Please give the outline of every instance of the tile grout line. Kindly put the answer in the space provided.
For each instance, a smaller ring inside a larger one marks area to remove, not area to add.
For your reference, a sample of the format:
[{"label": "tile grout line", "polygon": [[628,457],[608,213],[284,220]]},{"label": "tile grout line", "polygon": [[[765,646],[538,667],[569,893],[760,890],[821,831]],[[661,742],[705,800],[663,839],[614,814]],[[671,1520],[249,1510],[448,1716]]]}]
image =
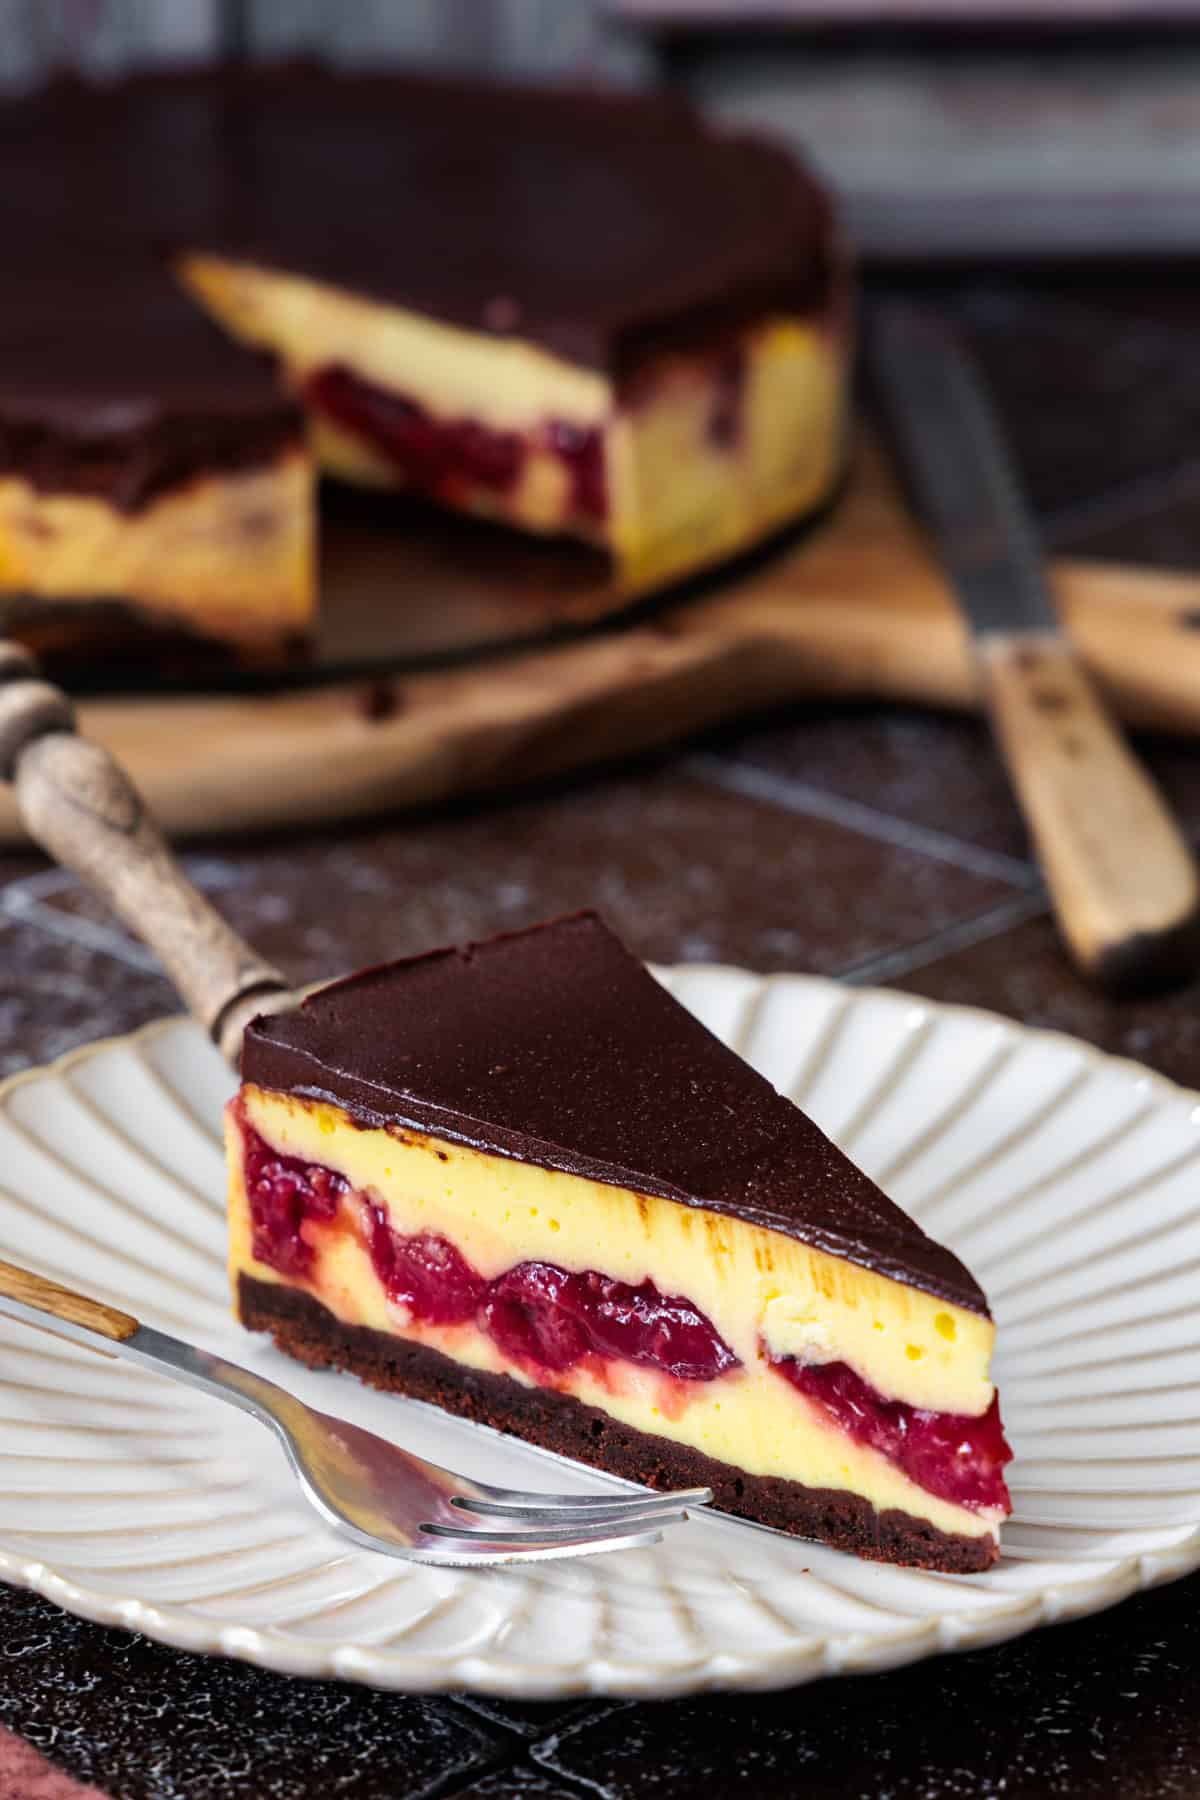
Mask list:
[{"label": "tile grout line", "polygon": [[521,1759],[525,1746],[519,1732],[461,1704],[457,1696],[449,1693],[434,1693],[425,1697],[426,1704],[443,1718],[469,1724],[482,1735],[482,1727],[485,1723],[493,1733],[502,1733],[471,1768],[435,1775],[423,1788],[413,1791],[412,1800],[452,1800],[486,1778],[508,1771]]},{"label": "tile grout line", "polygon": [[[812,785],[708,752],[698,752],[680,760],[684,772],[708,783],[802,816],[817,817],[858,833],[1027,890],[906,946],[873,954],[836,972],[848,985],[895,980],[960,949],[979,943],[1046,910],[1046,902],[1034,867],[1015,858],[973,846],[948,834],[915,824]],[[161,973],[155,958],[116,929],[54,909],[45,900],[78,884],[69,872],[54,868],[12,882],[0,889],[0,922],[24,923],[59,940],[81,946],[148,973]]]},{"label": "tile grout line", "polygon": [[1200,458],[1191,458],[1177,469],[1157,471],[1133,478],[1105,491],[1048,513],[1038,522],[1042,542],[1050,549],[1066,549],[1072,554],[1086,555],[1086,546],[1070,551],[1070,540],[1092,531],[1100,531],[1115,524],[1119,527],[1136,521],[1166,505],[1176,504],[1194,497],[1200,488]]},{"label": "tile grout line", "polygon": [[875,953],[836,972],[836,979],[849,986],[888,984],[944,960],[958,951],[975,947],[1023,923],[1047,914],[1050,906],[1041,887],[1033,891],[1014,895],[980,912],[959,920],[910,945]]},{"label": "tile grout line", "polygon": [[[445,1693],[430,1697],[441,1712],[468,1716],[474,1723],[481,1720],[506,1735],[488,1762],[471,1772],[465,1785],[440,1787],[441,1780],[452,1782],[454,1777],[440,1778],[428,1792],[428,1800],[452,1800],[489,1776],[510,1770],[523,1762],[537,1770],[541,1765],[534,1752],[543,1745],[555,1745],[563,1732],[579,1729],[632,1707],[635,1701],[592,1696],[590,1706],[586,1698],[580,1702],[579,1710],[557,1721],[547,1721],[547,1728],[539,1733],[527,1734],[517,1725],[498,1720],[491,1714],[475,1708],[469,1694]],[[574,1775],[555,1770],[555,1777],[567,1788],[583,1796],[595,1793],[595,1788]]]},{"label": "tile grout line", "polygon": [[[602,1796],[611,1791],[576,1771],[564,1769],[556,1759],[562,1744],[596,1721],[591,1715],[565,1721],[562,1725],[552,1729],[530,1745],[527,1752],[529,1760],[540,1770],[547,1770],[557,1779],[565,1779],[576,1784],[584,1793]],[[633,1699],[618,1703],[616,1710],[627,1710],[638,1704]]]},{"label": "tile grout line", "polygon": [[90,919],[59,911],[46,903],[53,895],[79,889],[81,884],[68,870],[53,868],[11,882],[0,889],[0,929],[5,922],[26,925],[60,941],[86,948],[148,973],[163,975],[161,965],[152,954],[118,928]]},{"label": "tile grout line", "polygon": [[699,752],[682,759],[683,771],[724,790],[766,803],[793,814],[821,819],[879,841],[941,861],[979,876],[1003,882],[1017,888],[1030,889],[1038,880],[1033,863],[975,845],[951,834],[907,821],[864,803],[789,776],[785,776],[711,752]]}]

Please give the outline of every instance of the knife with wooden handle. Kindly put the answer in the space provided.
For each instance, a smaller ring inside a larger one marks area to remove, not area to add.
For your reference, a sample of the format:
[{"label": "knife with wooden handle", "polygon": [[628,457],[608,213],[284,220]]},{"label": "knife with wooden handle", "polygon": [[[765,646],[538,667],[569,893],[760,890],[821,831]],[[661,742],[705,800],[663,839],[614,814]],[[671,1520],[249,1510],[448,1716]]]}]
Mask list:
[{"label": "knife with wooden handle", "polygon": [[919,308],[891,302],[877,308],[868,339],[871,367],[913,494],[930,527],[972,638],[981,690],[1051,895],[1062,937],[1083,971],[1115,992],[1143,991],[1183,983],[1200,968],[1200,886],[1192,853],[1151,780],[1136,760],[1060,622],[1047,580],[1035,529],[979,378],[964,348],[950,330]]}]

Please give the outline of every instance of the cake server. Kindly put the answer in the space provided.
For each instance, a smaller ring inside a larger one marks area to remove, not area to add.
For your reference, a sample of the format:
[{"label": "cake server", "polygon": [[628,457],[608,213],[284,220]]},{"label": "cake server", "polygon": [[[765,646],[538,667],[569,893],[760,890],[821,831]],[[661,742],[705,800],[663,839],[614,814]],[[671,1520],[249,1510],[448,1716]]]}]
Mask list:
[{"label": "cake server", "polygon": [[76,734],[73,706],[63,691],[42,678],[35,657],[15,642],[0,639],[0,780],[10,781],[29,835],[55,860],[75,873],[107,903],[127,927],[155,952],[183,1001],[232,1064],[237,1065],[244,1026],[255,1014],[290,1004],[296,998],[284,976],[243,941],[184,874],[133,783],[105,748]]},{"label": "cake server", "polygon": [[315,1410],[260,1374],[143,1324],[130,1315],[11,1264],[0,1261],[0,1314],[102,1352],[126,1359],[233,1404],[275,1431],[304,1495],[326,1523],[362,1547],[407,1560],[451,1566],[478,1566],[546,1560],[654,1545],[666,1527],[686,1520],[687,1509],[706,1505],[712,1493],[704,1487],[665,1493],[559,1495],[503,1489],[479,1483],[421,1458],[363,1428]]},{"label": "cake server", "polygon": [[1193,856],[1153,783],[1133,755],[1059,620],[1031,517],[978,376],[963,346],[941,322],[912,306],[892,302],[877,309],[869,339],[872,367],[914,494],[932,529],[972,639],[983,698],[1038,855],[1064,940],[1083,971],[1113,991],[1147,990],[1184,981],[1200,968],[1200,888]]}]

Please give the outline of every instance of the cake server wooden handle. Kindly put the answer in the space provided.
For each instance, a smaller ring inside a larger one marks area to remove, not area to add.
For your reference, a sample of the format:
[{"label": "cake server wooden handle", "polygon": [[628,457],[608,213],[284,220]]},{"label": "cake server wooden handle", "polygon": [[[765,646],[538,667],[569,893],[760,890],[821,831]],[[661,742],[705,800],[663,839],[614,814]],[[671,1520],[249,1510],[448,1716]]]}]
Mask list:
[{"label": "cake server wooden handle", "polygon": [[0,1294],[29,1308],[70,1325],[84,1328],[114,1342],[124,1342],[139,1329],[139,1321],[133,1316],[10,1263],[0,1260]]},{"label": "cake server wooden handle", "polygon": [[35,842],[94,889],[157,955],[182,998],[231,1062],[236,1063],[246,1022],[290,991],[282,975],[240,938],[185,876],[131,781],[106,749],[76,734],[73,709],[66,695],[40,677],[34,658],[20,646],[0,640],[0,777],[11,782],[24,823]]},{"label": "cake server wooden handle", "polygon": [[1200,889],[1193,855],[1154,785],[1127,746],[1069,640],[1051,635],[993,635],[979,640],[979,660],[986,701],[1054,902],[1062,934],[1085,971],[1112,992],[1142,992],[1190,978],[1200,964]]}]

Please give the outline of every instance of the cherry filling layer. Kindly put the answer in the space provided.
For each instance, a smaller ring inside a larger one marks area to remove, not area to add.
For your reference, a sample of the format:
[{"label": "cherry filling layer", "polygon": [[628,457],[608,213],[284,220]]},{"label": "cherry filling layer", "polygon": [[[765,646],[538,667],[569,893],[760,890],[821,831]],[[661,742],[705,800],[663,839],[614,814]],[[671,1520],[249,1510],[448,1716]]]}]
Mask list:
[{"label": "cherry filling layer", "polygon": [[986,1413],[973,1417],[923,1409],[898,1401],[888,1400],[844,1362],[802,1364],[790,1357],[775,1361],[779,1373],[819,1406],[858,1442],[878,1450],[928,1493],[974,1510],[997,1509],[1007,1513],[1012,1507],[1002,1471],[1013,1455],[1005,1439],[996,1395]]},{"label": "cherry filling layer", "polygon": [[[244,1171],[255,1259],[293,1279],[311,1278],[321,1228],[355,1229],[391,1302],[414,1323],[442,1326],[472,1324],[512,1360],[548,1382],[588,1359],[640,1363],[682,1381],[710,1381],[742,1365],[710,1320],[684,1296],[661,1293],[651,1279],[634,1286],[594,1271],[576,1272],[539,1260],[524,1261],[489,1280],[478,1273],[451,1242],[438,1233],[400,1234],[391,1227],[382,1208],[327,1167],[278,1154],[249,1124],[239,1103],[234,1106],[244,1143]],[[1003,1470],[1010,1458],[995,1398],[988,1412],[977,1418],[931,1411],[887,1399],[845,1363],[805,1364],[783,1357],[772,1366],[854,1440],[879,1451],[924,1490],[967,1508],[1010,1510]]]},{"label": "cherry filling layer", "polygon": [[287,1276],[304,1277],[310,1273],[314,1257],[313,1243],[302,1232],[306,1221],[328,1224],[336,1219],[342,1197],[350,1192],[349,1182],[329,1169],[275,1152],[245,1121],[240,1102],[234,1102],[244,1146],[244,1176],[252,1225],[252,1248],[255,1259]]},{"label": "cherry filling layer", "polygon": [[[360,1195],[355,1214],[375,1270],[390,1300],[415,1322],[441,1326],[472,1323],[514,1361],[548,1376],[565,1372],[590,1357],[648,1365],[680,1380],[709,1381],[741,1365],[708,1319],[683,1296],[661,1293],[650,1279],[634,1286],[593,1271],[571,1272],[548,1262],[526,1261],[486,1281],[448,1240],[436,1233],[399,1234],[389,1226],[382,1208]],[[312,1273],[315,1237],[304,1226],[328,1226],[338,1221],[342,1198],[352,1194],[348,1183],[329,1169],[275,1153],[242,1117],[245,1177],[255,1258],[291,1278],[305,1278]]]},{"label": "cherry filling layer", "polygon": [[406,395],[363,381],[342,364],[331,364],[309,379],[305,392],[310,405],[381,451],[416,491],[451,505],[459,503],[474,489],[484,489],[503,497],[518,484],[531,449],[551,452],[563,464],[568,480],[567,516],[602,522],[608,513],[602,432],[560,420],[549,419],[530,436],[497,430],[472,419],[439,420]]},{"label": "cherry filling layer", "polygon": [[572,1273],[550,1263],[531,1261],[516,1266],[490,1283],[479,1317],[496,1344],[510,1357],[557,1371],[572,1367],[589,1354],[649,1365],[681,1380],[708,1381],[741,1364],[707,1318],[683,1296],[661,1294],[651,1279],[634,1286],[593,1271]]},{"label": "cherry filling layer", "polygon": [[709,442],[717,449],[728,451],[736,449],[740,442],[744,423],[745,395],[748,376],[748,360],[744,345],[735,345],[718,359],[712,376],[712,401],[707,430]]}]

